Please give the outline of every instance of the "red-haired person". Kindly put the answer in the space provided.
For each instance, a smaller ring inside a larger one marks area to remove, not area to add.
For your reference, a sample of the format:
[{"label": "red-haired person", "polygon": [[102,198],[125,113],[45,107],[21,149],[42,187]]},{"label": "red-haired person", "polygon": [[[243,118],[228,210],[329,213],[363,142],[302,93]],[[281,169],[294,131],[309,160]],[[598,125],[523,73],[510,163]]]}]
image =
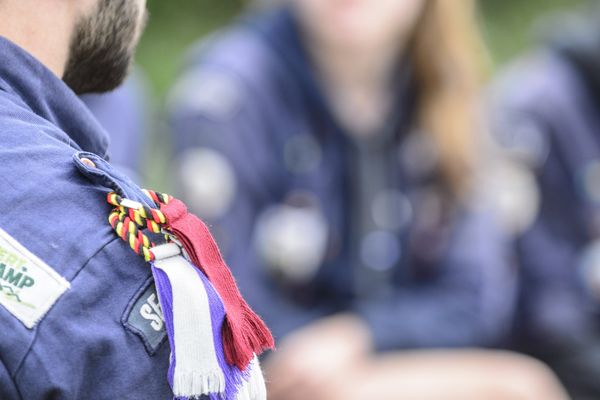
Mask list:
[{"label": "red-haired person", "polygon": [[479,162],[479,130],[477,113],[482,49],[474,23],[474,1],[425,0],[295,0],[245,19],[196,48],[170,99],[177,177],[181,192],[198,213],[209,221],[250,304],[262,315],[279,340],[280,348],[266,360],[270,399],[391,399],[406,398],[565,399],[564,392],[542,364],[518,355],[461,349],[496,345],[506,332],[514,303],[514,276],[507,264],[503,239],[486,207],[474,201],[475,176]]}]

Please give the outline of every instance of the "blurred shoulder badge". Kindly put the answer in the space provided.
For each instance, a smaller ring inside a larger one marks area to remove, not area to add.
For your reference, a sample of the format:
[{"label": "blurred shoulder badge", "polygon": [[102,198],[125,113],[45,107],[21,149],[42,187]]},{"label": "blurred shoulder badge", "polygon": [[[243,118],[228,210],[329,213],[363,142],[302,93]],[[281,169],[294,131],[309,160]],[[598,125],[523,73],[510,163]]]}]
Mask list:
[{"label": "blurred shoulder badge", "polygon": [[149,354],[154,355],[166,337],[165,323],[155,286],[150,278],[134,296],[127,307],[122,318],[122,323],[126,329],[135,334],[141,339]]},{"label": "blurred shoulder badge", "polygon": [[29,329],[33,328],[46,314],[54,304],[70,286],[69,282],[61,276],[43,261],[28,250],[2,229],[0,229],[0,304]]}]

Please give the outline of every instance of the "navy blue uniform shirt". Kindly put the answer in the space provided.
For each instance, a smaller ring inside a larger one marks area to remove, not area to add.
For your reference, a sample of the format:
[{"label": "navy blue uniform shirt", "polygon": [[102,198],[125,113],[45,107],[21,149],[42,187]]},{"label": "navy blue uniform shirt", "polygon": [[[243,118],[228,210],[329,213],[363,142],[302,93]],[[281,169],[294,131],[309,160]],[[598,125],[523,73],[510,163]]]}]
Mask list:
[{"label": "navy blue uniform shirt", "polygon": [[529,166],[535,175],[541,201],[538,215],[532,225],[518,238],[517,243],[521,264],[521,293],[517,330],[518,340],[534,347],[556,348],[573,346],[597,336],[597,318],[600,302],[600,249],[598,245],[600,237],[599,213],[600,209],[600,69],[600,32],[597,28],[597,19],[590,19],[589,24],[579,23],[576,36],[560,30],[560,41],[552,41],[531,54],[514,63],[497,82],[493,92],[493,107],[495,137],[503,148]]},{"label": "navy blue uniform shirt", "polygon": [[597,399],[600,395],[600,385],[597,378],[600,373],[600,332],[598,328],[600,305],[600,31],[598,24],[600,9],[594,1],[588,9],[551,19],[543,45],[515,62],[498,80],[492,92],[492,108],[495,138],[506,152],[531,170],[539,195],[539,211],[532,224],[515,239],[520,263],[520,291],[512,347],[540,358],[553,368],[574,399]]},{"label": "navy blue uniform shirt", "polygon": [[[104,197],[111,189],[138,201],[146,201],[140,190],[125,177],[114,171],[105,160],[108,144],[107,136],[85,106],[64,83],[22,49],[0,38],[0,200],[0,289],[0,399],[165,399],[172,396],[166,380],[169,352],[151,285],[151,273],[148,265],[116,237],[107,222],[110,207]],[[97,165],[94,169],[80,160],[85,156]]]},{"label": "navy blue uniform shirt", "polygon": [[209,221],[247,300],[266,321],[278,338],[312,321],[339,312],[352,312],[362,317],[370,327],[378,349],[474,346],[494,343],[507,327],[513,298],[512,275],[506,265],[502,239],[488,213],[477,208],[449,207],[436,179],[436,155],[425,135],[413,133],[413,110],[415,99],[410,70],[401,64],[393,83],[398,98],[392,117],[369,139],[355,139],[333,116],[306,52],[293,15],[287,8],[244,21],[203,43],[194,51],[180,81],[173,89],[170,105],[175,141],[175,164],[181,191],[191,207]]}]

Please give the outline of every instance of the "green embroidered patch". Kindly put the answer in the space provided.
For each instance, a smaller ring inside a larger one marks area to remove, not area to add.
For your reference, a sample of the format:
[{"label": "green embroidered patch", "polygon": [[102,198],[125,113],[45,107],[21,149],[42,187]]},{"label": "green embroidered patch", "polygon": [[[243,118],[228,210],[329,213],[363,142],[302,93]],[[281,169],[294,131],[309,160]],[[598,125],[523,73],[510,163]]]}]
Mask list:
[{"label": "green embroidered patch", "polygon": [[69,283],[45,263],[25,248],[7,233],[0,228],[0,304],[4,307],[27,327],[31,329],[48,311],[57,299],[70,287]]}]

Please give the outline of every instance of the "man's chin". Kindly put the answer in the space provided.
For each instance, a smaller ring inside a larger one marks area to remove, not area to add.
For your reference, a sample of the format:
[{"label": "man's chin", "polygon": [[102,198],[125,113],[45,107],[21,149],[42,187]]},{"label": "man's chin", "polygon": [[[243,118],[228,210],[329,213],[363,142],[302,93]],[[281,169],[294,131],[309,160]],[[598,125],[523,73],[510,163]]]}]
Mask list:
[{"label": "man's chin", "polygon": [[91,73],[86,73],[86,69],[80,69],[76,72],[72,73],[66,73],[63,79],[64,82],[78,95],[93,93],[102,93],[109,92],[119,87],[124,82],[128,75],[129,68],[125,68],[118,71],[109,71],[108,69],[104,69],[101,73],[96,73],[89,71]]},{"label": "man's chin", "polygon": [[66,66],[63,80],[76,94],[99,93],[110,91],[121,85],[126,78],[131,67],[134,52],[144,27],[147,16],[147,12],[138,5],[135,0],[100,0],[96,13],[81,20],[77,26],[71,42],[69,59]]}]

